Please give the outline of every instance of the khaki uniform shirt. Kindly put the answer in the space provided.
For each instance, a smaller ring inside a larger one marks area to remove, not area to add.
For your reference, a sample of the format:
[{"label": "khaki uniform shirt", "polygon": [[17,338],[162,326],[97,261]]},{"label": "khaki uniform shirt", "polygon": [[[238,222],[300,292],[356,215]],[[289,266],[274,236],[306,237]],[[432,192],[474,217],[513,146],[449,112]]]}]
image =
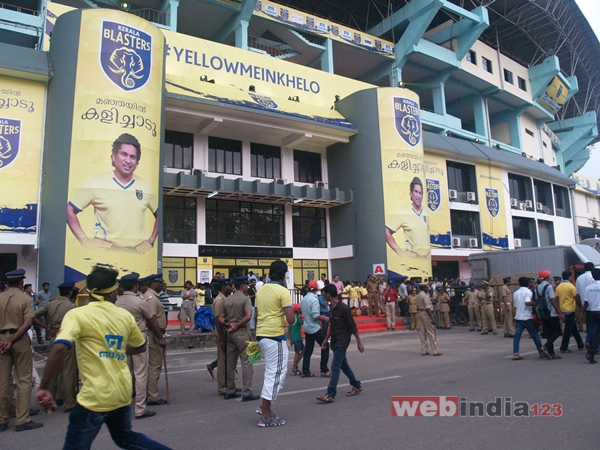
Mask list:
[{"label": "khaki uniform shirt", "polygon": [[146,332],[148,328],[147,322],[152,319],[153,315],[148,302],[132,291],[125,291],[118,299],[115,303],[116,305],[129,311],[134,317],[139,328],[142,333]]},{"label": "khaki uniform shirt", "polygon": [[472,291],[470,289],[465,293],[464,297],[466,301],[467,305],[470,304],[478,304],[479,302],[479,291],[476,290]]},{"label": "khaki uniform shirt", "polygon": [[[502,286],[502,292],[501,290],[502,296],[503,297],[505,297],[506,298],[507,306],[511,306],[513,301],[513,298],[512,293],[510,289],[507,285],[503,285],[505,286]],[[503,299],[504,302],[504,298]]]},{"label": "khaki uniform shirt", "polygon": [[238,290],[224,300],[221,313],[224,313],[226,319],[230,322],[238,322],[245,318],[247,311],[252,311],[252,306],[250,298],[240,290]]},{"label": "khaki uniform shirt", "polygon": [[366,287],[368,292],[371,293],[377,293],[378,291],[378,285],[377,281],[368,281]]},{"label": "khaki uniform shirt", "polygon": [[24,293],[19,288],[11,287],[7,291],[0,294],[0,330],[19,329],[23,324],[25,318],[34,317],[33,303],[30,296]]},{"label": "khaki uniform shirt", "polygon": [[407,298],[408,308],[408,312],[411,313],[417,313],[418,311],[416,298],[417,300],[417,295],[415,294],[409,294]]},{"label": "khaki uniform shirt", "polygon": [[433,310],[432,309],[432,305],[431,300],[429,295],[421,291],[417,296],[416,298],[416,302],[418,310],[421,311],[427,309]]},{"label": "khaki uniform shirt", "polygon": [[46,303],[35,311],[35,317],[39,319],[44,316],[47,316],[48,322],[52,332],[54,333],[59,331],[62,321],[66,313],[70,310],[76,308],[76,305],[69,299],[66,297],[60,296],[55,299]]},{"label": "khaki uniform shirt", "polygon": [[163,305],[160,301],[158,294],[152,289],[148,288],[143,298],[148,304],[153,315],[156,316],[159,328],[163,331],[167,328],[166,318]]},{"label": "khaki uniform shirt", "polygon": [[[224,302],[226,298],[222,293],[219,293],[217,297],[214,299],[212,307],[213,316],[215,317],[215,321],[217,326],[218,326],[218,320],[217,320],[219,315],[222,311],[224,303]],[[218,332],[216,330],[212,332],[218,340],[220,340]]]},{"label": "khaki uniform shirt", "polygon": [[495,296],[493,288],[489,287],[486,290],[485,288],[480,291],[480,297],[482,304],[493,304],[494,298]]},{"label": "khaki uniform shirt", "polygon": [[443,294],[438,294],[438,300],[440,304],[439,309],[442,312],[450,312],[450,303],[451,299],[447,293],[441,293]]}]

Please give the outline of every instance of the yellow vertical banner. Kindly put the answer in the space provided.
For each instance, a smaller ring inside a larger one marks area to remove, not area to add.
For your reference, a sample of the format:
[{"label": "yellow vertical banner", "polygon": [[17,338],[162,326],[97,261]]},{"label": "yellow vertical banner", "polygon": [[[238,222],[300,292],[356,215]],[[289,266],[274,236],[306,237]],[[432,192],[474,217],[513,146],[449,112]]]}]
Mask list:
[{"label": "yellow vertical banner", "polygon": [[384,202],[386,245],[388,276],[392,278],[403,276],[424,278],[431,275],[430,243],[428,220],[425,173],[419,102],[418,95],[406,89],[392,88],[379,88],[377,92],[382,164],[382,175]]},{"label": "yellow vertical banner", "polygon": [[106,9],[81,10],[80,37],[76,73],[68,195],[65,264],[66,279],[74,280],[81,279],[95,263],[109,264],[124,272],[135,271],[144,275],[157,272],[157,250],[159,187],[164,54],[164,36],[157,27],[133,15]]},{"label": "yellow vertical banner", "polygon": [[480,207],[481,224],[482,228],[483,249],[487,250],[508,249],[508,233],[507,229],[506,216],[502,208],[504,204],[504,185],[502,181],[502,169],[481,164],[477,164],[476,168],[477,172],[478,199]]},{"label": "yellow vertical banner", "polygon": [[426,185],[426,198],[429,217],[429,223],[430,245],[436,248],[452,248],[451,243],[451,233],[450,210],[448,195],[448,191],[446,159],[442,156],[425,153],[424,158],[424,169]]},{"label": "yellow vertical banner", "polygon": [[0,232],[33,233],[37,232],[37,206],[39,194],[41,152],[46,89],[45,83],[0,76],[0,189],[2,193],[0,200]]}]

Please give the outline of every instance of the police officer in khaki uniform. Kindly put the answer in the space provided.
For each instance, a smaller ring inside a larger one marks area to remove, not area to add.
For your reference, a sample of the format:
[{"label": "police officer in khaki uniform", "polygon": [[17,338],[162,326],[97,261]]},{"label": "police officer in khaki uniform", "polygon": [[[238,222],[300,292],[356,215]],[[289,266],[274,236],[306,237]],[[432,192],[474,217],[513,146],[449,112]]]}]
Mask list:
[{"label": "police officer in khaki uniform", "polygon": [[256,340],[248,326],[252,316],[252,303],[247,294],[249,282],[247,277],[237,277],[233,280],[236,289],[234,293],[225,299],[217,321],[226,328],[227,338],[227,379],[226,392],[224,396],[226,400],[241,396],[235,392],[235,373],[238,357],[241,361],[243,385],[243,396],[242,401],[258,400],[261,396],[253,395],[252,385],[253,369],[246,352],[247,342]]},{"label": "police officer in khaki uniform", "polygon": [[417,295],[417,290],[413,287],[411,288],[411,292],[407,297],[408,311],[410,315],[410,330],[420,330],[419,319],[419,312],[417,308],[417,301],[416,303]]},{"label": "police officer in khaki uniform", "polygon": [[439,286],[437,289],[438,293],[437,300],[438,300],[439,316],[440,316],[439,320],[440,328],[447,329],[451,329],[450,316],[450,304],[451,300],[449,295],[446,292],[444,286]]},{"label": "police officer in khaki uniform", "polygon": [[480,296],[483,325],[482,335],[487,335],[489,330],[491,330],[495,336],[497,333],[497,327],[494,314],[494,296],[495,298],[494,290],[489,285],[489,280],[483,278],[482,283],[482,289],[480,292]]},{"label": "police officer in khaki uniform", "polygon": [[16,422],[15,431],[33,430],[44,425],[30,420],[30,408],[32,385],[32,351],[30,338],[27,332],[32,326],[34,314],[32,298],[22,292],[25,270],[18,269],[5,274],[9,289],[0,294],[0,432],[6,431],[8,427],[12,384],[11,371],[14,365],[14,374],[17,387]]},{"label": "police officer in khaki uniform", "polygon": [[438,291],[437,290],[432,293],[431,288],[431,284],[430,286],[428,282],[428,296],[431,292],[430,297],[432,305],[432,309],[434,321],[434,324],[436,328],[442,328],[440,321],[439,309],[438,296]]},{"label": "police officer in khaki uniform", "polygon": [[[149,328],[156,338],[159,346],[165,349],[167,344],[159,327],[156,317],[152,314],[149,304],[138,293],[139,274],[133,272],[121,278],[120,284],[124,291],[114,304],[117,306],[123,308],[130,312],[133,316],[143,336],[147,339],[147,331]],[[127,356],[128,364],[134,380],[135,400],[135,418],[140,419],[154,416],[156,413],[147,409],[146,401],[148,385],[149,363],[149,352],[145,351],[141,353]]]},{"label": "police officer in khaki uniform", "polygon": [[479,293],[475,288],[475,284],[471,281],[469,284],[470,289],[465,293],[463,302],[468,309],[469,318],[470,322],[470,327],[469,331],[475,331],[475,320],[477,324],[477,331],[481,331],[482,327],[482,321],[480,308]]},{"label": "police officer in khaki uniform", "polygon": [[513,338],[515,331],[513,317],[513,297],[510,288],[511,281],[511,277],[504,277],[503,280],[504,284],[501,291],[503,305],[504,325],[504,337]]},{"label": "police officer in khaki uniform", "polygon": [[[160,345],[159,340],[153,332],[147,335],[148,340],[149,356],[148,366],[149,368],[148,377],[147,400],[147,405],[162,405],[168,403],[159,397],[158,383],[162,369],[163,357],[165,349]],[[148,304],[153,315],[156,319],[161,333],[165,332],[167,325],[164,309],[157,292],[161,290],[163,282],[162,274],[155,274],[147,277],[148,287],[144,294],[144,299]]]},{"label": "police officer in khaki uniform", "polygon": [[437,346],[434,321],[432,310],[433,308],[430,297],[428,294],[429,286],[426,282],[419,285],[421,291],[417,296],[416,301],[419,312],[420,326],[421,326],[420,333],[421,346],[422,350],[422,355],[429,355],[427,342],[428,340],[433,352],[434,356],[438,356],[442,354]]},{"label": "police officer in khaki uniform", "polygon": [[[71,299],[74,286],[74,282],[66,282],[58,286],[60,296],[48,302],[35,312],[34,322],[49,333],[51,337],[49,346],[52,347],[64,317],[67,312],[76,307]],[[49,389],[52,394],[56,399],[58,388],[59,381],[61,395],[66,413],[74,408],[76,403],[77,371],[77,366],[74,345],[68,349],[62,362],[62,366],[55,375],[50,382]],[[44,316],[46,318],[45,322],[41,320]]]},{"label": "police officer in khaki uniform", "polygon": [[[212,310],[213,314],[216,319],[215,322],[216,330],[213,331],[217,341],[217,359],[216,363],[217,373],[218,395],[226,395],[225,376],[226,369],[225,358],[225,328],[218,320],[218,318],[222,312],[225,299],[230,295],[233,290],[232,280],[228,278],[226,279],[219,278],[216,282],[216,286],[218,287],[218,294],[213,301]],[[212,377],[212,369],[214,369],[214,361],[213,364],[206,366]],[[238,388],[234,391],[238,392]]]},{"label": "police officer in khaki uniform", "polygon": [[374,313],[376,316],[380,314],[379,301],[379,285],[376,278],[372,275],[370,275],[367,282],[366,287],[368,293],[369,313],[370,318]]}]

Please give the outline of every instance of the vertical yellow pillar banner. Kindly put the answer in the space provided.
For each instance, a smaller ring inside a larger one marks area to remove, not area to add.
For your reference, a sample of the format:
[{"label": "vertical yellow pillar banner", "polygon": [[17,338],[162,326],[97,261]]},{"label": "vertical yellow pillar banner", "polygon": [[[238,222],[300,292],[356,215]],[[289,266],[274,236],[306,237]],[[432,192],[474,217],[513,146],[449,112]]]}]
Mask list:
[{"label": "vertical yellow pillar banner", "polygon": [[477,164],[476,168],[477,172],[478,200],[480,206],[480,210],[482,229],[482,242],[484,250],[508,250],[508,233],[505,213],[502,210],[504,203],[504,192],[505,188],[502,179],[502,169],[481,164]]},{"label": "vertical yellow pillar banner", "polygon": [[447,172],[446,159],[442,156],[425,153],[424,160],[424,169],[426,180],[426,199],[429,217],[430,246],[437,248],[452,248],[451,243],[451,232],[450,209],[448,194]]},{"label": "vertical yellow pillar banner", "polygon": [[67,212],[66,250],[65,255],[66,279],[80,279],[97,263],[109,264],[123,272],[135,271],[146,275],[157,271],[157,250],[159,186],[164,55],[164,36],[156,26],[133,15],[106,9],[81,11],[80,37],[77,64],[72,133]]},{"label": "vertical yellow pillar banner", "polygon": [[396,88],[379,88],[377,92],[382,162],[382,176],[384,199],[385,229],[388,277],[393,278],[402,276],[428,278],[431,273],[430,240],[428,222],[426,180],[424,172],[424,159],[421,120],[418,95],[408,90]]}]

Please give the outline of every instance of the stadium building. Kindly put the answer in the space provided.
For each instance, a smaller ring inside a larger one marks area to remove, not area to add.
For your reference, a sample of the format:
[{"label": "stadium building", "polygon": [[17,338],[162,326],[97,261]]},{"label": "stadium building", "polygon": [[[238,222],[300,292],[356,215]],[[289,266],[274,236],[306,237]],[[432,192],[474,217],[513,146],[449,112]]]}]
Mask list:
[{"label": "stadium building", "polygon": [[[301,0],[137,0],[2,0],[0,16],[0,273],[18,267],[27,268],[29,279],[58,285],[64,278],[78,280],[98,261],[145,274],[161,270],[173,290],[188,280],[206,282],[216,273],[263,273],[275,258],[290,264],[289,288],[321,275],[361,280],[369,273],[384,271],[390,276],[471,278],[468,255],[474,252],[572,244],[594,236],[600,224],[600,181],[576,174],[590,157],[589,146],[598,140],[600,43],[576,3],[569,0],[393,0]],[[137,163],[120,159],[121,148],[137,147]]]}]

